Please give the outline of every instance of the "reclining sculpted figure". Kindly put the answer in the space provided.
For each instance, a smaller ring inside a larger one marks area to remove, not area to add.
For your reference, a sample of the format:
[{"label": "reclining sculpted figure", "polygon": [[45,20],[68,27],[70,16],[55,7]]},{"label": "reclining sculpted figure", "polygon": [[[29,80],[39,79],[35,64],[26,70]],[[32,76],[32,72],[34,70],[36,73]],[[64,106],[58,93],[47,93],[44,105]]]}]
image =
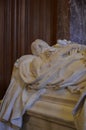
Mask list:
[{"label": "reclining sculpted figure", "polygon": [[[32,55],[27,55],[23,56],[16,61],[14,65],[11,81],[6,93],[4,97],[1,105],[0,118],[0,130],[5,130],[10,127],[10,130],[12,125],[12,130],[14,130],[16,126],[19,130],[22,125],[22,117],[26,110],[30,109],[33,104],[39,99],[40,95],[44,93],[49,89],[53,90],[58,91],[58,89],[63,89],[67,88],[70,92],[75,93],[84,91],[86,84],[86,47],[83,45],[68,43],[64,45],[56,44],[54,46],[50,46],[45,42],[39,39],[35,41],[34,41],[31,46],[32,51]],[[7,125],[6,126],[6,122],[11,124],[11,126]]]}]

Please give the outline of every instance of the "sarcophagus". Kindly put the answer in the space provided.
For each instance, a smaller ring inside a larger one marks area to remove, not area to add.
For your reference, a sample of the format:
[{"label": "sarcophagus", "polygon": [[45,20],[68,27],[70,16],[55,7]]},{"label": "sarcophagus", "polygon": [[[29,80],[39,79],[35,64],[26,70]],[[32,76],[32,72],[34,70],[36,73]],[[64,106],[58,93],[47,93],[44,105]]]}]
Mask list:
[{"label": "sarcophagus", "polygon": [[79,94],[72,94],[69,92],[65,90],[60,90],[55,92],[56,91],[48,92],[48,93],[41,96],[40,100],[35,103],[31,109],[26,112],[24,119],[24,130],[76,130],[74,122],[74,117],[73,119],[72,111],[79,97]]}]

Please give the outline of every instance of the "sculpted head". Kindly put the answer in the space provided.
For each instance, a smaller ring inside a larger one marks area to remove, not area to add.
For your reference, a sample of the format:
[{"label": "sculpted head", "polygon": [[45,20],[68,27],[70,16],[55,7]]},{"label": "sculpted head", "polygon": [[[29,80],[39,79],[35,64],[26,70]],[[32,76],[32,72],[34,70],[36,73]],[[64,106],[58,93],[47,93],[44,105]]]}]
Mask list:
[{"label": "sculpted head", "polygon": [[41,54],[42,53],[49,48],[51,47],[44,41],[39,39],[35,40],[33,43],[32,41],[31,48],[32,54],[37,55]]}]

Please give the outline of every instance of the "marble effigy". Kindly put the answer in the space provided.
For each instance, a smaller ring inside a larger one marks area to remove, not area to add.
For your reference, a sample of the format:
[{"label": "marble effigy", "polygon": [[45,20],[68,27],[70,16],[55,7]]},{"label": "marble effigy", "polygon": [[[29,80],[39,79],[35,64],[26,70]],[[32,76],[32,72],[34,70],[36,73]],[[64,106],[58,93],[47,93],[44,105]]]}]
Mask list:
[{"label": "marble effigy", "polygon": [[[45,42],[39,39],[37,39],[31,44],[32,55],[27,55],[23,56],[16,61],[14,65],[11,81],[11,82],[1,104],[0,119],[0,130],[4,130],[8,129],[13,130],[17,129],[21,129],[23,123],[24,130],[30,129],[41,130],[45,129],[46,130],[54,130],[58,128],[62,129],[71,130],[75,129],[80,130],[85,130],[86,126],[85,125],[85,113],[85,99],[86,77],[86,46],[71,42],[72,41],[62,40],[58,40],[56,45],[50,46]],[[24,124],[22,118],[25,113],[28,113],[28,116],[32,118],[28,119],[28,123],[25,127],[25,121]],[[36,127],[37,121],[46,124],[43,128],[39,125],[40,126]],[[82,123],[77,123],[81,120],[82,118]],[[53,122],[51,127],[49,122]],[[35,124],[34,126],[32,122],[36,123]],[[70,116],[67,116],[67,112],[68,114]]]}]

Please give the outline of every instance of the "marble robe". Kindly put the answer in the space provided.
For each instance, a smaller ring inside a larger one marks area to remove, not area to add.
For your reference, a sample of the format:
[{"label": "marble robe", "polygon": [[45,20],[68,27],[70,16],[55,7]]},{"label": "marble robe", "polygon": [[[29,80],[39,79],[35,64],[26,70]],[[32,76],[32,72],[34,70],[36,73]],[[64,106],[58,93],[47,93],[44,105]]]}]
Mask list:
[{"label": "marble robe", "polygon": [[[85,51],[83,46],[76,44],[69,44],[65,46],[55,45],[56,46],[46,48],[42,53],[36,56],[37,55],[29,55],[21,57],[14,65],[14,67],[10,84],[1,104],[0,119],[1,120],[0,125],[0,130],[9,130],[7,129],[11,130],[20,129],[22,125],[22,117],[26,110],[30,109],[33,104],[40,98],[41,94],[45,93],[47,89],[54,89],[55,91],[59,89],[66,89],[64,88],[70,89],[70,92],[77,92],[79,87],[79,91],[82,92],[82,88],[84,87],[85,89],[86,81],[86,64],[85,55],[86,57]],[[80,86],[82,82],[85,82],[84,86]],[[4,125],[2,124],[4,121]],[[81,129],[84,130],[86,129]]]}]

